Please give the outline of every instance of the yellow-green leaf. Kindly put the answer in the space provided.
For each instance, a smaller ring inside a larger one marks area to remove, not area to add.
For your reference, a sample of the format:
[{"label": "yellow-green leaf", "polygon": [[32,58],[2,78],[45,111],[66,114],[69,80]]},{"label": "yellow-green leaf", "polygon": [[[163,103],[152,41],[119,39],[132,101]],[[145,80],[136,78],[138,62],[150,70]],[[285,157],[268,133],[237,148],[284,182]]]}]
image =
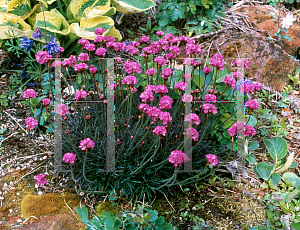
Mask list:
[{"label": "yellow-green leaf", "polygon": [[42,5],[46,5],[44,6],[48,7],[48,5],[50,5],[57,0],[36,0],[42,3],[44,4]]},{"label": "yellow-green leaf", "polygon": [[44,19],[43,12],[37,14],[36,18],[35,27],[37,27],[43,29],[45,28],[45,23],[46,21],[46,29],[54,33],[57,33],[65,35],[69,34],[70,30],[70,27],[68,23],[64,17],[55,9],[50,10],[52,11],[46,11],[44,12],[45,16],[45,21],[44,23]]},{"label": "yellow-green leaf", "polygon": [[40,5],[41,4],[37,4],[31,9],[32,10],[28,12],[24,15],[20,17],[24,20],[25,20],[32,15],[32,14],[41,12]]},{"label": "yellow-green leaf", "polygon": [[113,0],[113,2],[112,6],[116,7],[117,11],[119,11],[125,14],[129,14],[146,11],[147,10],[155,6],[155,3],[151,0]]},{"label": "yellow-green leaf", "polygon": [[90,8],[90,7],[86,9],[84,13],[85,13],[86,18],[90,18],[98,16],[111,16],[115,14],[116,13],[116,9],[115,7],[105,6],[98,6],[96,7]]},{"label": "yellow-green leaf", "polygon": [[15,37],[21,37],[25,36],[30,38],[33,32],[30,25],[26,23],[23,19],[16,15],[15,14],[0,12],[0,39],[7,39]]},{"label": "yellow-green leaf", "polygon": [[117,42],[118,41],[121,41],[122,39],[122,37],[119,31],[120,30],[115,29],[114,25],[106,35],[107,36],[111,36],[115,38]]},{"label": "yellow-green leaf", "polygon": [[0,0],[0,12],[7,12],[7,0]]},{"label": "yellow-green leaf", "polygon": [[93,8],[99,6],[105,6],[110,7],[110,0],[73,0],[70,2],[69,9],[72,13],[75,19],[80,20],[84,15],[85,10],[90,7],[91,8]]},{"label": "yellow-green leaf", "polygon": [[78,23],[72,23],[70,26],[70,31],[80,37],[91,40],[94,40],[96,36],[94,32],[95,28],[99,27],[104,28],[106,32],[103,34],[106,35],[114,25],[114,21],[110,17],[104,16],[96,16],[98,17],[88,18],[82,18],[80,21],[80,27]]},{"label": "yellow-green leaf", "polygon": [[11,13],[16,15],[18,16],[22,16],[26,14],[31,11],[31,4],[30,0],[10,0],[12,1],[8,1],[7,9],[7,13]]}]

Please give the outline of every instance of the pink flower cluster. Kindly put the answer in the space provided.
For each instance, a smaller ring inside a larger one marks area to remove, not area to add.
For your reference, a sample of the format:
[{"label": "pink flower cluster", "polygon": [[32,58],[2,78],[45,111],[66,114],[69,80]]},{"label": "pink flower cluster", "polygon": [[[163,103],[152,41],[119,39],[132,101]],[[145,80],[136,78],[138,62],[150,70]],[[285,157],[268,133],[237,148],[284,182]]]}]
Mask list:
[{"label": "pink flower cluster", "polygon": [[55,113],[60,114],[58,115],[63,116],[69,114],[69,110],[68,109],[65,105],[66,104],[60,104],[56,106],[55,109]]},{"label": "pink flower cluster", "polygon": [[207,158],[207,159],[209,163],[210,164],[212,165],[210,166],[214,166],[218,164],[218,160],[216,156],[212,154],[208,154],[204,156]]},{"label": "pink flower cluster", "polygon": [[131,85],[137,84],[137,78],[134,76],[128,75],[130,76],[126,76],[121,82],[124,84]]},{"label": "pink flower cluster", "polygon": [[105,29],[103,28],[96,28],[95,30],[95,34],[98,35],[103,35],[101,34],[105,33]]},{"label": "pink flower cluster", "polygon": [[74,70],[77,72],[82,72],[86,70],[87,68],[88,70],[88,65],[85,63],[78,63],[80,64],[75,64],[74,66]]},{"label": "pink flower cluster", "polygon": [[44,105],[44,106],[48,106],[49,105],[51,100],[49,99],[51,98],[46,98],[42,99],[42,101]]},{"label": "pink flower cluster", "polygon": [[89,43],[85,45],[84,48],[85,49],[89,51],[89,52],[94,51],[95,51],[96,47],[95,44],[93,44]]},{"label": "pink flower cluster", "polygon": [[223,56],[219,54],[214,54],[212,58],[209,59],[210,65],[211,67],[215,67],[219,70],[223,70],[225,67],[223,61]]},{"label": "pink flower cluster", "polygon": [[145,74],[152,76],[153,76],[156,74],[157,70],[154,68],[149,68],[146,72]]},{"label": "pink flower cluster", "polygon": [[168,90],[166,86],[164,85],[156,85],[158,86],[154,86],[154,89],[155,93],[160,93],[165,94],[163,93],[168,93]]},{"label": "pink flower cluster", "polygon": [[230,75],[229,75],[225,76],[225,77],[222,81],[227,85],[233,89],[237,88],[236,87],[236,80]]},{"label": "pink flower cluster", "polygon": [[39,175],[35,176],[36,182],[39,186],[44,186],[47,182],[48,184],[48,179],[46,179],[46,174],[37,174]]},{"label": "pink flower cluster", "polygon": [[242,72],[236,71],[237,72],[233,72],[233,77],[237,79],[238,80],[243,79],[243,75],[244,76]]},{"label": "pink flower cluster", "polygon": [[95,55],[99,56],[100,57],[104,57],[106,55],[106,51],[107,51],[105,48],[101,47],[99,49],[98,47],[95,53]]},{"label": "pink flower cluster", "polygon": [[249,68],[249,62],[244,58],[240,58],[242,59],[238,59],[234,61],[234,65],[239,67],[243,67],[245,69]]},{"label": "pink flower cluster", "polygon": [[74,164],[76,158],[76,154],[69,152],[65,154],[64,155],[62,160],[66,162],[67,163]]},{"label": "pink flower cluster", "polygon": [[245,104],[245,106],[251,109],[255,110],[259,108],[259,103],[256,101],[252,99],[248,100]]},{"label": "pink flower cluster", "polygon": [[167,64],[167,60],[163,57],[161,56],[159,56],[155,58],[154,61],[157,62],[158,65],[163,66]]},{"label": "pink flower cluster", "polygon": [[166,68],[164,69],[163,69],[161,73],[161,77],[162,77],[166,80],[173,74],[173,70],[170,68]]},{"label": "pink flower cluster", "polygon": [[188,137],[188,138],[192,138],[194,141],[198,141],[199,135],[198,131],[192,127],[191,128],[187,128],[186,130],[187,131],[182,134],[189,136]]},{"label": "pink flower cluster", "polygon": [[205,100],[207,101],[211,101],[215,103],[216,103],[217,97],[215,95],[211,94],[206,94],[204,97]]},{"label": "pink flower cluster", "polygon": [[143,35],[140,39],[140,42],[145,43],[150,41],[150,37],[144,36]]},{"label": "pink flower cluster", "polygon": [[126,60],[128,61],[125,61],[123,66],[124,72],[125,70],[128,74],[141,73],[142,69],[141,71],[141,67],[139,63],[130,61],[131,60]]},{"label": "pink flower cluster", "polygon": [[186,117],[185,115],[184,121],[188,122],[193,125],[199,125],[200,123],[200,119],[197,114],[193,113],[188,114]]},{"label": "pink flower cluster", "polygon": [[72,55],[71,55],[69,59],[65,60],[64,60],[61,62],[61,66],[65,68],[74,66],[76,63],[76,57]]},{"label": "pink flower cluster", "polygon": [[121,51],[126,48],[126,44],[125,44],[121,42],[117,42],[113,44],[114,50],[117,51]]},{"label": "pink flower cluster", "polygon": [[174,152],[173,150],[169,156],[168,161],[173,164],[174,164],[175,168],[176,167],[180,164],[181,164],[190,160],[187,155],[180,150],[175,150]]},{"label": "pink flower cluster", "polygon": [[89,148],[94,148],[95,144],[90,138],[86,138],[86,139],[80,141],[80,145],[79,148],[83,151],[88,149]]},{"label": "pink flower cluster", "polygon": [[125,51],[126,49],[126,53],[127,52],[131,55],[137,55],[138,53],[138,49],[133,45],[127,45]]},{"label": "pink flower cluster", "polygon": [[90,42],[86,39],[83,38],[78,41],[78,42],[81,46],[85,46],[86,44],[90,44]]},{"label": "pink flower cluster", "polygon": [[204,67],[203,70],[204,74],[206,74],[206,75],[210,73],[212,70],[212,69],[208,67]]},{"label": "pink flower cluster", "polygon": [[82,53],[78,55],[78,60],[84,62],[91,60],[89,59],[89,55],[86,53]]},{"label": "pink flower cluster", "polygon": [[[244,121],[244,128],[243,126],[244,132],[244,137],[246,137],[251,136],[256,134],[256,132],[255,128],[249,125],[247,125]],[[227,130],[230,136],[236,136],[237,132],[237,126],[238,122],[234,123],[233,127],[232,127]],[[240,133],[241,130],[239,130]],[[239,128],[240,129],[240,126]]]},{"label": "pink flower cluster", "polygon": [[75,95],[75,100],[77,100],[84,99],[87,95],[87,94],[84,90],[80,90],[76,92]]},{"label": "pink flower cluster", "polygon": [[243,86],[241,86],[241,90],[244,90],[245,94],[246,93],[257,91],[260,91],[262,89],[262,85],[259,83],[254,83],[252,84],[246,83],[245,82]]},{"label": "pink flower cluster", "polygon": [[38,51],[37,56],[36,54],[36,59],[40,64],[44,64],[49,62],[52,58],[52,56],[45,51]]},{"label": "pink flower cluster", "polygon": [[191,54],[192,56],[192,54],[196,55],[200,53],[204,53],[203,52],[200,47],[200,46],[197,45],[192,43],[187,43],[186,46],[186,54]]},{"label": "pink flower cluster", "polygon": [[154,130],[152,131],[157,135],[161,135],[165,136],[167,132],[166,128],[163,126],[156,126]]},{"label": "pink flower cluster", "polygon": [[25,119],[25,123],[26,127],[30,130],[34,129],[37,125],[38,123],[33,117],[29,117]]},{"label": "pink flower cluster", "polygon": [[27,98],[25,99],[32,98],[36,98],[37,94],[35,91],[36,90],[30,89],[25,89],[27,90],[23,91],[23,98]]},{"label": "pink flower cluster", "polygon": [[93,65],[91,65],[89,69],[89,70],[92,75],[96,73],[97,72],[97,68]]},{"label": "pink flower cluster", "polygon": [[193,96],[192,95],[184,94],[182,97],[182,101],[187,103],[191,103],[193,99]]},{"label": "pink flower cluster", "polygon": [[178,89],[182,91],[186,90],[185,89],[186,83],[182,81],[178,81],[180,82],[175,83],[174,89]]},{"label": "pink flower cluster", "polygon": [[177,46],[171,46],[169,49],[172,54],[176,55],[180,55],[181,51],[181,49]]},{"label": "pink flower cluster", "polygon": [[215,115],[217,114],[217,109],[215,105],[211,104],[206,104],[202,105],[203,112],[206,113],[211,113]]},{"label": "pink flower cluster", "polygon": [[141,93],[140,98],[143,100],[141,101],[147,103],[148,100],[152,101],[154,100],[154,96],[152,91],[150,90],[145,90],[145,91]]},{"label": "pink flower cluster", "polygon": [[162,109],[171,109],[173,101],[174,100],[170,97],[168,96],[165,96],[161,97],[159,104],[159,108]]}]

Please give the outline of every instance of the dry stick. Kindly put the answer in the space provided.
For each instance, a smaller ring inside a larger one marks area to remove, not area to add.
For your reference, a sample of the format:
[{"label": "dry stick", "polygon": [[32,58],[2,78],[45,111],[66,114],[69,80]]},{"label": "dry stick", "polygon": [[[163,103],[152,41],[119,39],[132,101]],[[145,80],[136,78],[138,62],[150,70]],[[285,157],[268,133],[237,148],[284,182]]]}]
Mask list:
[{"label": "dry stick", "polygon": [[2,111],[5,113],[18,124],[19,127],[27,134],[28,134],[26,130],[18,123],[18,121],[5,111]]},{"label": "dry stick", "polygon": [[8,139],[14,135],[19,133],[17,132],[14,133],[7,137],[3,140],[0,141],[0,145],[1,144]]},{"label": "dry stick", "polygon": [[60,194],[62,197],[64,201],[64,202],[69,209],[75,217],[78,221],[79,220],[74,212],[66,202],[64,196]]},{"label": "dry stick", "polygon": [[166,193],[163,193],[167,201],[175,213],[175,211],[176,211],[169,201],[168,200],[165,194]]},{"label": "dry stick", "polygon": [[22,224],[26,223],[31,217],[38,219],[38,218],[34,216],[31,216],[29,217],[24,221],[20,224]]},{"label": "dry stick", "polygon": [[225,27],[221,29],[210,33],[201,34],[191,38],[196,39],[198,39],[203,37],[203,38],[212,36],[222,32],[228,29],[230,29],[233,27]]}]

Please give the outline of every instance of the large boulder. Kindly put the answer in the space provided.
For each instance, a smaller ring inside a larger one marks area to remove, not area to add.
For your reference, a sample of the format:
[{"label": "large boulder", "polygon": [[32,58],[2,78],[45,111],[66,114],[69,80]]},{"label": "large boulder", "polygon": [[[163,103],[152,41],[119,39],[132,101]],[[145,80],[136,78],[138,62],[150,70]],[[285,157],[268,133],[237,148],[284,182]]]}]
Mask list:
[{"label": "large boulder", "polygon": [[[281,25],[281,22],[277,20],[273,21],[274,17],[278,17],[279,13],[279,9],[271,6],[265,5],[256,5],[254,6],[244,6],[236,10],[238,12],[248,16],[248,20],[255,28],[267,31],[273,38],[277,39],[279,38],[274,35],[278,29]],[[278,44],[290,55],[295,56],[297,50],[300,46],[300,23],[294,21],[292,25],[287,29],[289,33],[288,34],[292,41],[289,41],[285,39],[281,39]],[[280,19],[286,16],[285,11],[280,11]],[[287,33],[282,32],[282,35],[286,35]]]},{"label": "large boulder", "polygon": [[[229,32],[223,36],[216,42],[214,42],[215,45],[211,48],[209,57],[216,53],[221,53],[224,57],[224,61],[227,65],[232,66],[234,60],[238,58],[247,58],[250,64],[249,69],[246,69],[245,76],[258,82],[260,82],[278,91],[282,91],[288,80],[287,74],[293,74],[300,63],[296,61],[278,45],[269,42],[267,38],[255,31],[247,33],[235,33],[233,34]],[[204,56],[208,54],[204,52]]]}]

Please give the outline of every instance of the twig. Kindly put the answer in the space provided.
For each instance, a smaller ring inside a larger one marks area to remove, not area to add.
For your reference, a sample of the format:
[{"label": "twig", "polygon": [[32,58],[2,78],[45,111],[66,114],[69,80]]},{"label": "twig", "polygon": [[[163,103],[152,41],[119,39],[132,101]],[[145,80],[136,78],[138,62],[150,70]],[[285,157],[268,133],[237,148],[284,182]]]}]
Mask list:
[{"label": "twig", "polygon": [[18,134],[18,132],[16,132],[10,135],[4,139],[0,141],[0,145],[2,143],[11,137],[16,134]]},{"label": "twig", "polygon": [[228,29],[230,29],[233,27],[225,27],[221,29],[210,33],[201,34],[191,38],[196,39],[208,37],[215,35],[224,31]]},{"label": "twig", "polygon": [[165,194],[166,193],[163,193],[167,201],[175,213],[176,211],[169,201],[168,200]]},{"label": "twig", "polygon": [[24,224],[26,222],[32,217],[36,219],[38,219],[38,218],[34,216],[31,216],[29,217],[24,221],[20,224]]},{"label": "twig", "polygon": [[74,212],[66,202],[65,199],[63,195],[59,193],[62,197],[64,201],[64,202],[69,209],[70,210],[77,220],[79,220],[75,213]]},{"label": "twig", "polygon": [[6,111],[2,111],[5,113],[18,124],[19,127],[27,134],[28,134],[26,130],[19,124],[19,122],[8,113]]}]

